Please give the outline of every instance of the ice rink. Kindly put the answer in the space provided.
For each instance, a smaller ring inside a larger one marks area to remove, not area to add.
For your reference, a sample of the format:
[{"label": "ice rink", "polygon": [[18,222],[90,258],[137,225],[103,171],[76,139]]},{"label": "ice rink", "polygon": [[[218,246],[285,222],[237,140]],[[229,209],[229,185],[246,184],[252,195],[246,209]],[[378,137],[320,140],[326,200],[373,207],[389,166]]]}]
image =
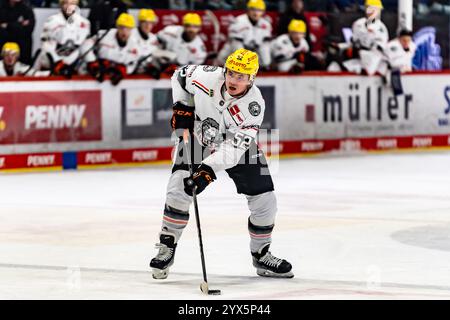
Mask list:
[{"label": "ice rink", "polygon": [[201,269],[194,214],[179,244],[174,265],[167,280],[153,280],[148,264],[156,252],[154,248],[161,222],[167,180],[170,173],[169,165],[132,169],[0,175],[0,299],[286,299],[450,299],[450,152],[340,157],[322,157],[282,160],[274,177],[279,208],[271,252],[292,262],[295,279],[270,279],[258,277],[251,263],[247,225],[248,214],[245,197],[236,194],[232,181],[223,173],[218,174],[218,180],[199,196],[199,202],[210,287],[222,290],[222,297],[205,297],[200,291]]}]

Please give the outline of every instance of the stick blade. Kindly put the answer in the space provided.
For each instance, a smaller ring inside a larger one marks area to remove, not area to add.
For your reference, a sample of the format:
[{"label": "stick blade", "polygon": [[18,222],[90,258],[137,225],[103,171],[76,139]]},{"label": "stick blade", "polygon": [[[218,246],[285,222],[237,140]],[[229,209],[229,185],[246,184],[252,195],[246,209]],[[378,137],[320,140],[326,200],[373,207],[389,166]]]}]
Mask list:
[{"label": "stick blade", "polygon": [[207,283],[206,282],[202,282],[200,286],[200,290],[205,294],[210,295],[221,295],[221,290],[210,290]]}]

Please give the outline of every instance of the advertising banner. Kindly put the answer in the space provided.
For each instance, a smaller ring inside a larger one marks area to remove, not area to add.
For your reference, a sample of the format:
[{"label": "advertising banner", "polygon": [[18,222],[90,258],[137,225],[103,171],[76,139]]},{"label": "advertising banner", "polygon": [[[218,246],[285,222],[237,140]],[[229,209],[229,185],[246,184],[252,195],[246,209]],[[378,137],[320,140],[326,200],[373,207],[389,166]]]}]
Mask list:
[{"label": "advertising banner", "polygon": [[102,136],[101,105],[101,92],[97,90],[85,90],[81,91],[50,91],[28,92],[0,92],[0,144],[35,143],[51,143],[101,140]]}]

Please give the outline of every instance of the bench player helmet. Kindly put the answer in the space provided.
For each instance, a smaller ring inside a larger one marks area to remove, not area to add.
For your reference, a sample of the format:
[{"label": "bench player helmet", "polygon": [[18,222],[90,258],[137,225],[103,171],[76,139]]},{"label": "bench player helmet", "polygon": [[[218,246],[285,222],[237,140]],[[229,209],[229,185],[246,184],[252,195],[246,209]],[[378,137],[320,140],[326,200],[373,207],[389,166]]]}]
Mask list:
[{"label": "bench player helmet", "polygon": [[292,19],[288,26],[288,32],[292,32],[305,33],[307,28],[305,22],[301,20]]},{"label": "bench player helmet", "polygon": [[365,6],[368,7],[375,7],[381,9],[383,9],[382,1],[380,0],[366,0],[365,2]]},{"label": "bench player helmet", "polygon": [[18,44],[14,42],[6,42],[3,46],[1,51],[1,55],[3,56],[7,53],[17,53],[19,56],[20,52],[20,48]]},{"label": "bench player helmet", "polygon": [[249,0],[247,4],[247,9],[252,9],[264,11],[266,10],[266,5],[264,1],[262,0]]},{"label": "bench player helmet", "polygon": [[201,16],[196,13],[188,13],[184,15],[182,21],[183,19],[183,25],[201,26],[202,24]]},{"label": "bench player helmet", "polygon": [[139,22],[146,21],[156,23],[158,18],[157,17],[153,9],[141,9],[138,14],[138,20]]},{"label": "bench player helmet", "polygon": [[125,13],[122,13],[118,18],[116,21],[116,26],[119,27],[124,27],[129,28],[131,29],[135,27],[135,20],[133,16],[129,14]]}]

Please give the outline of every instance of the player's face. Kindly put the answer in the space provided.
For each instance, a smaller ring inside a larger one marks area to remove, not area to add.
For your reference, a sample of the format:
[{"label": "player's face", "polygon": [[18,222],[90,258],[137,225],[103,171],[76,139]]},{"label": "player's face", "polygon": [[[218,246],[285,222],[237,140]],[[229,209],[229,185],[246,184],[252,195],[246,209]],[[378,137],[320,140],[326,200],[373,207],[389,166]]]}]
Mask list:
[{"label": "player's face", "polygon": [[263,10],[253,9],[249,9],[248,12],[248,16],[249,16],[251,20],[255,21],[259,21],[259,19],[261,19],[264,14],[264,12]]},{"label": "player's face", "polygon": [[131,34],[131,28],[123,27],[118,27],[117,34],[118,39],[124,42],[127,42]]},{"label": "player's face", "polygon": [[371,6],[370,6],[366,8],[366,18],[371,21],[373,21],[379,18],[381,10],[379,8]]},{"label": "player's face", "polygon": [[296,32],[290,32],[289,34],[294,44],[296,45],[300,44],[301,41],[304,37],[305,36],[304,33]]},{"label": "player's face", "polygon": [[201,29],[201,27],[200,26],[190,25],[184,25],[184,30],[190,40],[194,39],[199,33]]},{"label": "player's face", "polygon": [[15,52],[6,52],[4,55],[4,61],[5,65],[10,66],[12,66],[17,62],[19,54]]},{"label": "player's face", "polygon": [[227,92],[232,96],[238,96],[244,93],[247,89],[250,84],[250,76],[246,74],[235,72],[231,70],[227,70],[225,76],[225,81]]},{"label": "player's face", "polygon": [[303,11],[304,7],[304,1],[302,0],[293,0],[292,3],[292,7],[294,11],[299,13],[299,12]]},{"label": "player's face", "polygon": [[67,16],[68,16],[72,15],[75,11],[78,1],[76,0],[64,0],[61,4],[61,9],[63,13]]},{"label": "player's face", "polygon": [[152,29],[153,29],[154,23],[149,21],[144,21],[140,22],[140,27],[141,31],[147,34],[151,33]]},{"label": "player's face", "polygon": [[408,49],[409,49],[410,44],[412,40],[411,36],[401,36],[399,39],[400,42],[402,46],[405,50]]}]

